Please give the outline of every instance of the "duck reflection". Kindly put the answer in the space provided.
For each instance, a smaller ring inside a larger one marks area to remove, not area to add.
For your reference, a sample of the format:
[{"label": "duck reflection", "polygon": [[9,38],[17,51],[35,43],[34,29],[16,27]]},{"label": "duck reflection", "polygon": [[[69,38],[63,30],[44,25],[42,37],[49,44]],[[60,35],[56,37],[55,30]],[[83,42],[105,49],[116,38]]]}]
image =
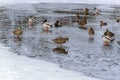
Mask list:
[{"label": "duck reflection", "polygon": [[18,42],[22,41],[22,38],[20,37],[14,37],[14,42]]},{"label": "duck reflection", "polygon": [[51,50],[54,52],[61,53],[65,54],[68,54],[68,50],[65,49],[60,47],[58,47]]},{"label": "duck reflection", "polygon": [[94,38],[90,37],[88,39],[89,44],[90,43],[94,43]]}]

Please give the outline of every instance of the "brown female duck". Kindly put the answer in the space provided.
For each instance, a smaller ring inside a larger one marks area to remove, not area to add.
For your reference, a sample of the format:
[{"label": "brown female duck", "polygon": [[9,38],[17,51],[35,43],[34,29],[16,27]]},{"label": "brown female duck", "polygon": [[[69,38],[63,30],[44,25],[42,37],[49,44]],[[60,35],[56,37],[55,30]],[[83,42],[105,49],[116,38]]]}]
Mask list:
[{"label": "brown female duck", "polygon": [[83,27],[85,27],[83,26],[87,24],[87,20],[85,16],[82,20],[78,20],[77,22],[79,26],[80,25]]},{"label": "brown female duck", "polygon": [[89,27],[88,29],[88,33],[91,38],[93,38],[93,37],[95,33],[92,27]]},{"label": "brown female duck", "polygon": [[70,38],[65,37],[67,38],[59,37],[57,38],[52,40],[53,42],[57,44],[57,48],[59,44],[60,46],[61,47],[63,46],[61,45],[65,43],[70,40],[68,39]]},{"label": "brown female duck", "polygon": [[18,28],[14,30],[13,33],[15,35],[18,37],[23,33],[22,29]]}]

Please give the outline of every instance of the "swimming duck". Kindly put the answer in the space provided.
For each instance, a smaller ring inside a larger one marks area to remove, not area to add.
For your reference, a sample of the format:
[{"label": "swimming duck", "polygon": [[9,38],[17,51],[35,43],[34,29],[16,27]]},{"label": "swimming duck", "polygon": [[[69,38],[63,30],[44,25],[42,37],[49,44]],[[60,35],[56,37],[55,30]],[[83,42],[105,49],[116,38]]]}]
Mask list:
[{"label": "swimming duck", "polygon": [[80,19],[80,14],[78,13],[76,13],[76,18],[79,19]]},{"label": "swimming duck", "polygon": [[120,21],[120,17],[116,17],[116,22],[119,23]]},{"label": "swimming duck", "polygon": [[102,21],[101,19],[100,22],[100,27],[105,26],[107,26],[107,23]]},{"label": "swimming duck", "polygon": [[106,30],[104,34],[105,35],[109,36],[110,37],[114,37],[115,34],[107,29]]},{"label": "swimming duck", "polygon": [[57,44],[57,48],[59,44],[60,46],[61,47],[63,46],[61,45],[65,43],[70,40],[68,39],[70,38],[64,37],[66,38],[60,37],[57,38],[52,40],[53,42]]},{"label": "swimming duck", "polygon": [[62,27],[62,25],[58,20],[54,23],[54,27]]},{"label": "swimming duck", "polygon": [[77,22],[79,26],[80,25],[83,27],[85,27],[83,26],[87,24],[87,20],[85,16],[82,20],[78,20]]},{"label": "swimming duck", "polygon": [[100,14],[98,9],[95,7],[94,8],[94,15],[96,15]]}]

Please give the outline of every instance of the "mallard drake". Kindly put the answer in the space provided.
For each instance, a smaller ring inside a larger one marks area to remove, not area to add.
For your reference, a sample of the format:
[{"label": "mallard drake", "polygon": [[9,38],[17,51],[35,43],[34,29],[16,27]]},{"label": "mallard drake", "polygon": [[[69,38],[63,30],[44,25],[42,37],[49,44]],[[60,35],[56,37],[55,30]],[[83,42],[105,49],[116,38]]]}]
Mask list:
[{"label": "mallard drake", "polygon": [[54,23],[54,27],[62,27],[62,25],[58,20]]},{"label": "mallard drake", "polygon": [[92,27],[89,27],[88,29],[88,33],[91,38],[93,38],[93,36],[95,33]]},{"label": "mallard drake", "polygon": [[64,48],[57,48],[59,47],[55,48],[51,51],[56,52],[66,54],[68,54],[68,50],[67,52]]},{"label": "mallard drake", "polygon": [[17,36],[18,37],[23,33],[22,29],[18,28],[19,29],[15,29],[13,32],[13,34]]},{"label": "mallard drake", "polygon": [[49,29],[52,25],[51,24],[46,21],[48,20],[44,20],[43,23],[43,28],[45,32],[48,32]]},{"label": "mallard drake", "polygon": [[33,28],[35,21],[35,19],[33,18],[29,18],[28,21],[30,30],[32,28]]},{"label": "mallard drake", "polygon": [[108,30],[107,28],[106,30],[103,36],[102,36],[104,43],[105,46],[108,46],[112,40],[113,42],[114,40],[114,36],[115,34],[109,31]]},{"label": "mallard drake", "polygon": [[105,26],[107,26],[107,23],[102,21],[101,19],[100,22],[100,27]]},{"label": "mallard drake", "polygon": [[61,45],[65,43],[70,40],[68,39],[70,38],[65,37],[67,38],[59,37],[57,38],[52,40],[53,42],[57,44],[57,48],[59,44],[60,46],[61,47],[63,46]]},{"label": "mallard drake", "polygon": [[100,14],[98,9],[95,7],[94,8],[94,15],[96,15]]},{"label": "mallard drake", "polygon": [[109,36],[110,37],[114,37],[115,34],[107,29],[106,30],[104,34],[105,35]]},{"label": "mallard drake", "polygon": [[106,35],[103,35],[102,38],[104,43],[102,43],[106,46],[110,45],[110,42],[114,40],[110,37]]}]

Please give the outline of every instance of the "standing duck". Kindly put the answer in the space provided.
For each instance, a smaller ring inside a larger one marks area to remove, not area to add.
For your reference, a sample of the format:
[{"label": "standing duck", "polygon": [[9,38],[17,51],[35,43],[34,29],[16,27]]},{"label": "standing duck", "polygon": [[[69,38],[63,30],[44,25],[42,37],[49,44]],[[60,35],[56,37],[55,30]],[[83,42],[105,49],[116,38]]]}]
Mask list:
[{"label": "standing duck", "polygon": [[64,37],[66,38],[60,37],[57,38],[52,40],[53,42],[57,44],[57,48],[59,44],[60,46],[61,47],[63,46],[61,45],[65,43],[70,40],[68,39],[70,38]]},{"label": "standing duck", "polygon": [[108,36],[104,35],[102,37],[104,46],[109,46],[111,41],[113,40]]},{"label": "standing duck", "polygon": [[92,38],[93,38],[95,33],[92,27],[89,27],[88,29],[88,33],[91,39]]},{"label": "standing duck", "polygon": [[48,20],[44,20],[43,23],[43,30],[46,32],[48,32],[50,27],[53,26],[48,22],[46,21]]},{"label": "standing duck", "polygon": [[113,33],[109,31],[108,30],[107,28],[106,31],[102,37],[102,38],[104,42],[105,47],[106,46],[110,45],[110,42],[114,40],[113,36],[114,38],[114,33]]},{"label": "standing duck", "polygon": [[14,36],[15,34],[18,39],[23,32],[22,29],[18,28],[13,31]]},{"label": "standing duck", "polygon": [[28,19],[29,27],[31,29],[32,29],[34,25],[35,21],[35,19],[31,17]]}]

